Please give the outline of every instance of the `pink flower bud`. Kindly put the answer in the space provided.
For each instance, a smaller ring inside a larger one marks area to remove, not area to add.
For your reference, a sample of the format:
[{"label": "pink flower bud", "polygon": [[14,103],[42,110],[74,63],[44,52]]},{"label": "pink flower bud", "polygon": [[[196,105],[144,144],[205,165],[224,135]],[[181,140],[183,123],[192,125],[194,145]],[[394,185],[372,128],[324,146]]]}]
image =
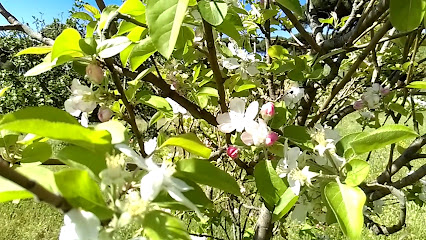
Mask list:
[{"label": "pink flower bud", "polygon": [[86,74],[90,81],[91,81],[97,84],[101,84],[103,80],[104,76],[104,74],[103,70],[99,65],[95,63],[90,63],[86,68]]},{"label": "pink flower bud", "polygon": [[361,110],[364,106],[364,104],[362,100],[356,100],[358,101],[354,102],[353,107],[355,110]]},{"label": "pink flower bud", "polygon": [[380,87],[380,92],[382,96],[385,96],[389,94],[390,93],[390,89],[387,87],[382,87],[381,89]]},{"label": "pink flower bud", "polygon": [[110,120],[113,114],[113,113],[109,108],[105,107],[101,107],[98,111],[98,118],[101,122],[105,122]]},{"label": "pink flower bud", "polygon": [[233,146],[229,146],[227,149],[227,155],[233,159],[237,158],[239,154],[239,149],[237,147]]},{"label": "pink flower bud", "polygon": [[266,147],[267,146],[271,146],[277,141],[279,137],[277,133],[272,131],[273,132],[269,132],[265,140]]},{"label": "pink flower bud", "polygon": [[266,120],[271,118],[275,113],[275,108],[273,103],[271,102],[269,102],[265,104],[261,107],[260,113],[262,116],[262,118]]}]

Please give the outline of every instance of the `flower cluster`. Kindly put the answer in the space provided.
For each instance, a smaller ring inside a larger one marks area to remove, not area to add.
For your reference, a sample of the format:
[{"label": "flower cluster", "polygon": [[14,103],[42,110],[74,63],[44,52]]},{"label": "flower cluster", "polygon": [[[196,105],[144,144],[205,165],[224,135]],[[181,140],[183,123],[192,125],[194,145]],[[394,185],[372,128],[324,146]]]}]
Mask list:
[{"label": "flower cluster", "polygon": [[369,109],[376,109],[380,107],[380,102],[383,97],[389,94],[390,90],[388,87],[384,87],[377,83],[373,83],[372,87],[367,88],[365,92],[362,96],[361,99],[356,101],[353,105],[354,109],[356,110],[360,110],[366,107]]},{"label": "flower cluster", "polygon": [[252,53],[248,53],[245,49],[241,49],[237,47],[235,43],[231,42],[228,45],[228,47],[231,52],[233,56],[237,56],[238,58],[233,57],[231,58],[227,58],[223,59],[223,67],[229,70],[236,70],[236,72],[241,74],[242,79],[247,79],[248,75],[253,76],[259,74],[259,70],[257,68],[255,56],[256,55]]},{"label": "flower cluster", "polygon": [[242,132],[241,137],[241,141],[248,146],[254,145],[259,146],[263,145],[268,146],[272,146],[278,139],[278,134],[270,130],[266,123],[275,113],[275,109],[273,103],[267,103],[262,106],[261,113],[262,118],[255,120],[259,110],[259,104],[256,100],[250,104],[246,110],[245,107],[245,101],[239,98],[235,98],[230,101],[230,111],[226,113],[220,114],[217,117],[218,127],[221,132],[230,133],[233,131]]},{"label": "flower cluster", "polygon": [[92,112],[96,108],[97,104],[95,98],[94,93],[91,88],[83,85],[76,79],[74,79],[71,86],[71,91],[72,93],[69,99],[65,101],[64,105],[67,112],[76,117],[80,116],[82,113],[81,120],[82,125],[87,127],[88,123],[88,113]]}]

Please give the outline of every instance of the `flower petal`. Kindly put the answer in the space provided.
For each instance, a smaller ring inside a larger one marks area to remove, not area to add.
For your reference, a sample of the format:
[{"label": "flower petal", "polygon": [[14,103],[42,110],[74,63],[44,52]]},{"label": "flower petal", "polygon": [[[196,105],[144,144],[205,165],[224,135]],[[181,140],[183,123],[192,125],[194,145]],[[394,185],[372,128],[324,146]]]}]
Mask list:
[{"label": "flower petal", "polygon": [[227,113],[219,114],[217,115],[216,119],[219,124],[231,123],[231,120],[230,115],[227,111]]},{"label": "flower petal", "polygon": [[172,188],[168,188],[168,192],[171,197],[177,201],[181,203],[190,209],[194,211],[201,220],[204,220],[205,218],[198,208],[197,208],[195,204],[193,203],[182,194],[182,192],[181,192],[175,188],[171,187]]},{"label": "flower petal", "polygon": [[245,109],[245,102],[240,98],[235,98],[230,101],[230,111],[243,115],[244,115]]},{"label": "flower petal", "polygon": [[253,138],[251,134],[247,132],[243,132],[241,135],[241,139],[243,142],[245,144],[249,146],[253,145],[254,143]]},{"label": "flower petal", "polygon": [[257,101],[253,101],[248,107],[245,113],[244,118],[246,120],[255,120],[253,119],[257,116],[259,109],[259,103]]},{"label": "flower petal", "polygon": [[299,180],[296,180],[291,177],[291,175],[289,175],[287,179],[289,184],[289,186],[295,195],[299,195],[300,191],[301,184]]},{"label": "flower petal", "polygon": [[145,200],[146,201],[153,201],[160,191],[161,191],[164,180],[164,176],[161,170],[155,170],[148,173],[143,177],[141,181],[140,188],[141,199]]},{"label": "flower petal", "polygon": [[116,149],[117,149],[127,156],[133,159],[134,163],[139,167],[146,170],[148,167],[146,163],[146,159],[143,158],[139,155],[131,148],[128,145],[120,143],[121,144],[116,144],[114,145]]}]

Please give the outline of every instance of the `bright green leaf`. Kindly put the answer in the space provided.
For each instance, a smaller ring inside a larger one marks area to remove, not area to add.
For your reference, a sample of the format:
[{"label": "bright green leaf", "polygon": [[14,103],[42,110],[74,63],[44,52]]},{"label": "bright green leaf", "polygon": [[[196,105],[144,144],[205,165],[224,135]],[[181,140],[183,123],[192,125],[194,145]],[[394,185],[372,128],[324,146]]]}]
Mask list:
[{"label": "bright green leaf", "polygon": [[390,0],[390,19],[393,26],[398,30],[404,32],[413,30],[418,27],[421,23],[423,19],[425,13],[426,1],[422,0],[403,0],[405,1],[397,0]]},{"label": "bright green leaf", "polygon": [[291,189],[292,188],[287,188],[280,198],[279,202],[276,205],[273,212],[273,220],[276,221],[280,220],[284,215],[288,213],[295,204],[297,201],[299,197],[296,195],[294,193]]},{"label": "bright green leaf", "polygon": [[52,51],[52,46],[42,46],[38,47],[30,47],[20,51],[14,56],[18,56],[26,54],[44,54],[48,53]]},{"label": "bright green leaf", "polygon": [[271,162],[269,160],[265,160],[259,162],[256,166],[254,171],[254,175],[257,188],[260,194],[265,201],[269,206],[274,206],[279,202],[281,197],[284,193],[286,191],[287,187],[283,181],[279,176],[273,167]]},{"label": "bright green leaf", "polygon": [[83,20],[92,21],[93,21],[93,18],[88,14],[84,12],[76,12],[72,14],[71,17]]},{"label": "bright green leaf", "polygon": [[153,42],[157,49],[165,58],[169,58],[172,53],[176,43],[183,20],[185,16],[188,4],[188,0],[147,0],[146,15],[147,23],[149,27],[149,32]]},{"label": "bright green leaf", "polygon": [[370,169],[370,165],[365,161],[356,159],[353,159],[346,164],[345,167],[347,171],[347,176],[345,180],[345,183],[350,186],[357,186],[362,183],[368,175]]},{"label": "bright green leaf", "polygon": [[364,134],[361,134],[354,139],[351,143],[351,145],[354,150],[356,154],[360,154],[364,153],[384,147],[389,144],[396,143],[403,140],[415,137],[418,135],[415,131],[406,126],[402,125],[386,125],[375,130]]},{"label": "bright green leaf", "polygon": [[270,126],[270,127],[274,129],[278,129],[284,125],[286,123],[287,119],[287,109],[283,100],[282,102],[278,102],[274,103],[275,109],[275,114],[272,119]]},{"label": "bright green leaf", "polygon": [[412,82],[406,87],[411,88],[422,89],[426,89],[426,82],[424,81],[416,81]]},{"label": "bright green leaf", "polygon": [[93,151],[108,151],[111,147],[111,135],[106,131],[96,131],[89,128],[84,128],[70,115],[66,112],[53,107],[44,106],[40,107],[30,107],[5,115],[0,121],[0,130],[5,129],[18,132],[27,133],[32,133],[36,135],[53,139],[61,140],[81,146]]},{"label": "bright green leaf", "polygon": [[225,191],[231,193],[235,195],[241,195],[239,186],[233,177],[226,172],[218,168],[206,160],[200,159],[185,159],[177,162],[176,167],[177,173],[182,176],[189,179],[201,184],[208,185]]},{"label": "bright green leaf", "polygon": [[13,86],[9,86],[2,88],[0,91],[0,97],[1,97],[5,94],[7,90],[11,88]]},{"label": "bright green leaf", "polygon": [[129,57],[130,66],[133,71],[137,69],[140,65],[146,61],[150,56],[156,52],[156,49],[150,37],[147,37],[136,44],[133,48],[131,53]]},{"label": "bright green leaf", "polygon": [[147,213],[144,217],[143,226],[144,232],[150,240],[189,240],[191,239],[186,230],[186,228],[182,222],[178,219],[167,213],[158,210],[154,210]]},{"label": "bright green leaf", "polygon": [[101,171],[107,167],[104,154],[98,154],[81,147],[77,146],[66,146],[57,153],[56,157],[67,165],[72,167],[83,168],[73,163],[81,164],[91,170],[94,174],[94,176],[98,176]]},{"label": "bright green leaf", "polygon": [[51,60],[54,61],[53,60],[62,56],[68,55],[72,57],[79,57],[83,56],[83,54],[79,44],[79,39],[80,41],[81,37],[78,31],[72,28],[68,28],[64,30],[63,31],[55,40],[52,50]]},{"label": "bright green leaf", "polygon": [[198,9],[203,19],[209,23],[210,24],[214,26],[220,25],[224,20],[227,14],[228,8],[228,6],[225,2],[219,1],[202,0],[198,2]]},{"label": "bright green leaf", "polygon": [[333,182],[329,182],[324,189],[325,197],[335,216],[343,232],[348,238],[352,240],[361,239],[361,233],[363,226],[363,208],[366,198],[365,194],[360,188],[348,186],[344,184]]},{"label": "bright green leaf", "polygon": [[42,163],[50,158],[52,154],[52,150],[51,145],[45,142],[34,142],[26,147],[23,151],[22,153],[22,157],[21,162],[26,163],[38,162]]},{"label": "bright green leaf", "polygon": [[164,113],[165,116],[170,118],[173,117],[173,112],[172,108],[168,102],[163,98],[155,95],[148,94],[145,92],[139,92],[141,93],[137,94],[136,98],[140,100],[142,104],[152,107]]},{"label": "bright green leaf", "polygon": [[180,135],[172,137],[171,137],[164,142],[161,147],[168,146],[175,146],[180,147],[193,154],[200,156],[204,158],[209,158],[211,153],[211,149],[206,147],[200,141],[197,136],[193,133],[187,133],[185,134]]},{"label": "bright green leaf", "polygon": [[132,16],[138,16],[144,14],[146,9],[145,7],[140,0],[128,0],[124,2],[118,10],[118,12],[122,13],[123,14],[128,14]]},{"label": "bright green leaf", "polygon": [[272,45],[268,50],[268,54],[270,57],[280,59],[284,57],[289,54],[288,50],[283,47],[279,45]]},{"label": "bright green leaf", "polygon": [[55,181],[58,188],[64,198],[74,207],[80,207],[85,210],[94,213],[100,220],[104,220],[112,218],[113,211],[108,208],[107,207],[101,192],[97,183],[91,178],[87,172],[83,170],[73,169],[67,169],[55,173]]}]

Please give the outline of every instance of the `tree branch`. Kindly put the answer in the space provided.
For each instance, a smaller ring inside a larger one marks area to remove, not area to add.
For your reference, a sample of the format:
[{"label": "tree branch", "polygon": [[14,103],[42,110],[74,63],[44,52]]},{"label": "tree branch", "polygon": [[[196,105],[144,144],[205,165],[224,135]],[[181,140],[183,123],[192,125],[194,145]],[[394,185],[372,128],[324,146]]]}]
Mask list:
[{"label": "tree branch", "polygon": [[364,215],[365,223],[366,221],[366,226],[370,229],[377,235],[383,234],[385,235],[389,235],[394,233],[400,230],[405,226],[406,216],[406,197],[402,191],[392,186],[377,184],[372,184],[368,186],[378,189],[383,189],[391,193],[397,198],[400,204],[400,214],[398,223],[392,226],[388,227],[377,223],[372,220],[367,216]]},{"label": "tree branch", "polygon": [[225,98],[224,81],[218,62],[216,54],[215,43],[214,39],[213,34],[212,26],[204,20],[203,19],[203,23],[205,35],[205,39],[207,44],[208,54],[207,56],[211,66],[216,82],[219,97],[219,101],[222,113],[224,113],[228,111],[228,107],[227,107]]},{"label": "tree branch", "polygon": [[[155,86],[162,90],[162,96],[169,97],[178,103],[188,111],[194,118],[207,120],[206,121],[213,126],[217,126],[218,124],[215,117],[209,112],[204,109],[201,109],[199,106],[180,95],[175,91],[170,89],[170,85],[163,80],[156,76],[152,73],[148,73],[143,79],[144,81],[149,82]],[[134,79],[138,76],[139,73],[131,71],[126,68],[121,68],[115,65],[115,68],[119,73],[131,78]]]},{"label": "tree branch", "polygon": [[54,40],[49,38],[44,37],[39,33],[34,31],[29,27],[27,25],[23,24],[19,21],[3,7],[3,6],[0,2],[0,13],[12,26],[14,25],[18,25],[21,27],[17,29],[6,29],[9,30],[18,30],[23,32],[30,36],[30,37],[48,45],[52,45],[54,44]]},{"label": "tree branch", "polygon": [[43,186],[21,174],[15,170],[9,167],[9,165],[7,162],[0,158],[0,176],[13,182],[24,188],[35,195],[38,200],[45,202],[61,210],[65,213],[72,209],[72,207],[66,200],[66,199],[51,192],[44,188]]}]

